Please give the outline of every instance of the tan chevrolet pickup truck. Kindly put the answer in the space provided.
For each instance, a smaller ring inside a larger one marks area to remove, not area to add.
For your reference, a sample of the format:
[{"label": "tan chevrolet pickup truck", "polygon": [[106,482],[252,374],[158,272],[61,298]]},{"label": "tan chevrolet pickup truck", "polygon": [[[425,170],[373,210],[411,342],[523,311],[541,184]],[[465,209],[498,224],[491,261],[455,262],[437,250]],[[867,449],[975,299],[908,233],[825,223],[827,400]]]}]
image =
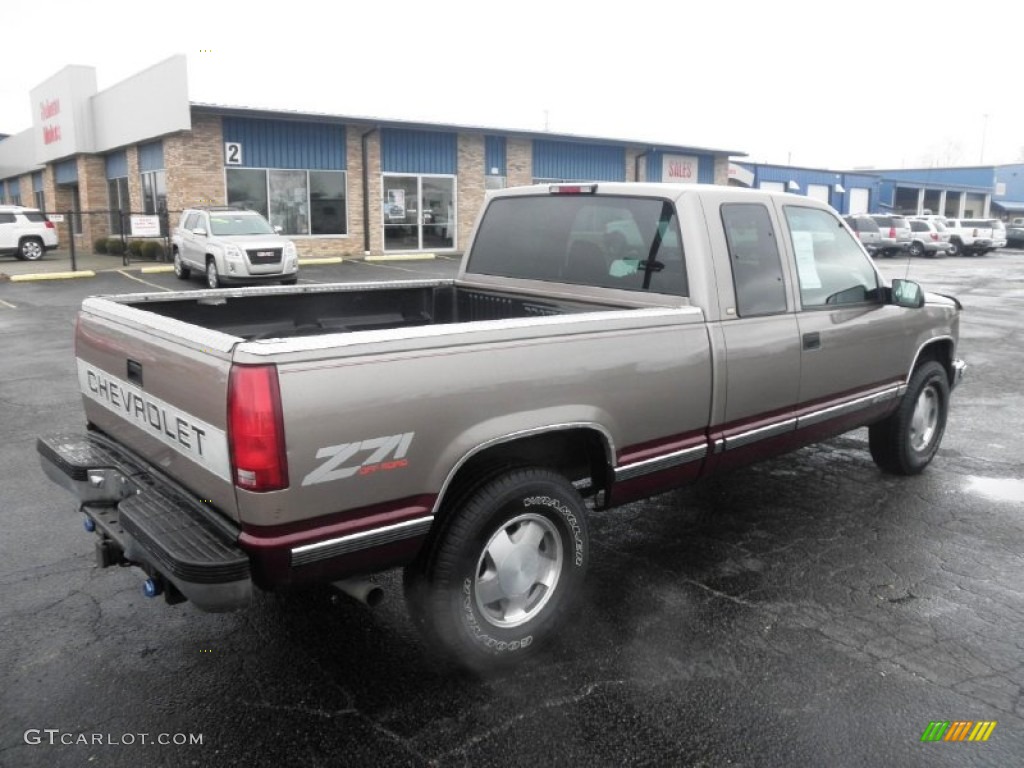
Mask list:
[{"label": "tan chevrolet pickup truck", "polygon": [[456,279],[102,297],[85,300],[76,325],[76,356],[87,426],[83,434],[40,438],[38,448],[46,475],[76,495],[103,566],[130,563],[146,571],[148,593],[215,611],[244,607],[254,590],[306,583],[364,584],[367,575],[402,566],[409,611],[430,639],[460,661],[478,667],[519,659],[542,647],[578,596],[590,556],[586,519],[602,510],[867,425],[871,457],[884,472],[909,475],[922,471],[935,455],[945,428],[950,394],[966,367],[956,354],[961,305],[907,280],[883,281],[857,239],[830,207],[805,197],[716,186],[600,183],[515,188],[489,196]]}]

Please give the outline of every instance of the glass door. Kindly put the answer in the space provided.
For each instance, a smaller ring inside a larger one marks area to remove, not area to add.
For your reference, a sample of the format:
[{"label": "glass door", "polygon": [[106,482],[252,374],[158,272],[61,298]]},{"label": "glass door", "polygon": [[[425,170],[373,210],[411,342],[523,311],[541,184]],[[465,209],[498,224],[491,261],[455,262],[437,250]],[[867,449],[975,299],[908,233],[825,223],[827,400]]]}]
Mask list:
[{"label": "glass door", "polygon": [[385,251],[402,251],[432,249],[451,249],[455,247],[455,179],[450,177],[438,177],[385,175],[383,179],[382,213]]}]

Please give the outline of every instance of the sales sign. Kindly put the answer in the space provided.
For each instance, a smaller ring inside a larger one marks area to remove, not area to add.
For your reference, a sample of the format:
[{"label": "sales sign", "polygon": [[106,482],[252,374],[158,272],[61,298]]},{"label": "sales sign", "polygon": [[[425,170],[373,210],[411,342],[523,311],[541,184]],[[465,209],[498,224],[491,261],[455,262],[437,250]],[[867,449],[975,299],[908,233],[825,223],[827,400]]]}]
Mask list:
[{"label": "sales sign", "polygon": [[695,156],[672,155],[666,154],[662,160],[662,182],[689,182],[694,183],[698,181],[699,158]]}]

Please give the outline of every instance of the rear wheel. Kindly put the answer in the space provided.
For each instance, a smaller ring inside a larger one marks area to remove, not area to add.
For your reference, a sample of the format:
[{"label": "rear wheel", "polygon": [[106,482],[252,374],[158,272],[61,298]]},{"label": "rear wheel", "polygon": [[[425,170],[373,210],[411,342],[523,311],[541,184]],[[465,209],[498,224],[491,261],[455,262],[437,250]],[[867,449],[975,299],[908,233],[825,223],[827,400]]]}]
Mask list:
[{"label": "rear wheel", "polygon": [[953,256],[957,256],[961,255],[963,251],[962,244],[959,240],[954,239],[950,241],[950,246],[949,255]]},{"label": "rear wheel", "polygon": [[281,280],[281,285],[295,285],[297,282],[297,278],[289,278]]},{"label": "rear wheel", "polygon": [[207,257],[206,274],[206,283],[208,288],[213,289],[219,288],[221,284],[214,257]]},{"label": "rear wheel", "polygon": [[174,273],[177,278],[182,280],[186,280],[189,278],[191,270],[182,263],[179,251],[176,247],[173,252],[173,263]]},{"label": "rear wheel", "polygon": [[410,612],[429,640],[460,663],[476,669],[513,663],[539,650],[578,597],[588,563],[589,551],[584,502],[570,482],[560,475],[542,468],[520,468],[502,471],[469,491],[449,514],[418,560],[406,569],[405,583]]},{"label": "rear wheel", "polygon": [[908,250],[910,255],[915,257],[919,257],[923,254],[924,250],[923,245],[919,242],[914,241],[910,246]]},{"label": "rear wheel", "polygon": [[45,251],[42,240],[38,238],[24,238],[19,245],[18,258],[22,260],[31,261],[40,260],[43,256]]},{"label": "rear wheel", "polygon": [[937,451],[943,435],[947,418],[949,398],[949,382],[945,368],[937,362],[929,361],[918,367],[912,376],[906,393],[897,410],[884,420],[869,427],[869,446],[873,460],[882,470],[893,474],[908,475],[918,474],[929,464]]}]

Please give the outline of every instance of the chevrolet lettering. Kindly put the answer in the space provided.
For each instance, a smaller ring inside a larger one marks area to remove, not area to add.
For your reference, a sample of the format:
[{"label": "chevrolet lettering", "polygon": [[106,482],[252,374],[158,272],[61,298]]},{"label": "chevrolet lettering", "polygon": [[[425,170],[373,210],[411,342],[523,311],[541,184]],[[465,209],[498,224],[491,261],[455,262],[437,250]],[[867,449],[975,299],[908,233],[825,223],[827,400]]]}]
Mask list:
[{"label": "chevrolet lettering", "polygon": [[190,210],[174,240],[179,277],[198,268],[215,291],[95,297],[84,300],[76,328],[76,351],[86,430],[39,438],[38,449],[46,476],[70,491],[97,534],[100,565],[132,565],[147,573],[150,592],[212,612],[245,608],[256,588],[269,591],[297,584],[330,583],[365,597],[368,575],[400,567],[409,614],[431,644],[472,668],[514,663],[542,651],[579,599],[591,558],[587,522],[607,509],[860,428],[867,428],[866,460],[890,475],[915,475],[937,458],[952,399],[966,369],[958,351],[961,303],[907,280],[884,280],[855,234],[830,206],[804,196],[712,185],[601,182],[528,186],[489,193],[455,279],[223,289],[222,278],[295,280],[294,248],[285,243],[229,242],[258,215],[226,209]]}]

